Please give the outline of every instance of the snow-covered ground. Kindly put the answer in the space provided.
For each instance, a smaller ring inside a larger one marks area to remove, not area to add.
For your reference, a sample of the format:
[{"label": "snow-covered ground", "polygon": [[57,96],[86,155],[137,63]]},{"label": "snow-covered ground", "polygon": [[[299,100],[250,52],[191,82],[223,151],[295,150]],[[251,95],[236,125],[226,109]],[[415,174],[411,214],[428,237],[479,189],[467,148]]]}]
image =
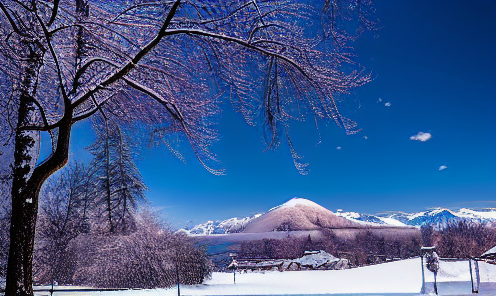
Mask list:
[{"label": "snow-covered ground", "polygon": [[[400,294],[419,295],[422,284],[422,276],[420,258],[417,258],[345,270],[306,271],[290,271],[282,272],[274,271],[263,273],[236,273],[236,284],[233,284],[233,273],[214,273],[211,280],[202,285],[194,286],[180,286],[181,295],[304,295],[327,294],[356,294],[391,295]],[[467,261],[461,262],[441,262],[441,268],[438,277],[438,289],[440,295],[471,295],[471,287],[469,265]],[[177,288],[170,289],[138,290],[111,292],[63,292],[55,293],[56,296],[115,296],[119,295],[156,296],[177,295]],[[496,295],[496,266],[480,262],[481,285],[479,295]],[[426,270],[427,292],[432,291],[433,274]],[[47,295],[47,293],[37,293],[37,295]]]}]

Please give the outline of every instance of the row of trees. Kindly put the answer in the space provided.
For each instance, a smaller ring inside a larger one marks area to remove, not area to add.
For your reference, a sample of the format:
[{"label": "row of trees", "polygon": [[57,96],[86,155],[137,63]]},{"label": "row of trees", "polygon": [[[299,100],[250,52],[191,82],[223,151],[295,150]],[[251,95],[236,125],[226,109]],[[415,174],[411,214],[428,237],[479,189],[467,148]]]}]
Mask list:
[{"label": "row of trees", "polygon": [[456,222],[450,223],[444,228],[440,229],[436,229],[431,225],[424,225],[422,229],[423,237],[425,237],[425,246],[436,246],[436,251],[440,257],[447,258],[465,258],[478,257],[488,250],[496,245],[496,228],[493,223],[474,222],[469,220],[462,220]]},{"label": "row of trees", "polygon": [[423,225],[420,233],[402,234],[396,230],[398,234],[394,236],[381,234],[370,231],[364,230],[349,238],[339,238],[330,230],[325,230],[316,238],[312,238],[309,234],[308,238],[298,238],[290,237],[282,239],[266,239],[255,241],[242,242],[237,249],[240,258],[291,259],[301,257],[305,251],[323,250],[335,256],[349,259],[351,264],[357,266],[375,263],[388,259],[399,258],[404,259],[421,255],[420,248],[424,246],[435,246],[440,258],[465,258],[477,257],[496,245],[496,229],[493,224],[462,220],[450,223],[443,229],[435,229],[430,225]]},{"label": "row of trees", "polygon": [[[297,169],[305,175],[307,167],[295,150],[289,134],[289,123],[310,116],[318,125],[321,120],[333,120],[350,134],[356,132],[356,124],[338,112],[338,98],[371,79],[353,60],[351,41],[374,25],[370,20],[372,4],[370,0],[281,1],[277,0],[214,0],[210,1],[182,0],[0,0],[0,128],[2,143],[0,150],[1,178],[8,188],[11,207],[10,240],[6,295],[32,295],[32,262],[40,191],[46,180],[68,162],[72,127],[75,123],[100,115],[105,122],[104,136],[119,138],[118,129],[110,126],[135,123],[147,132],[139,136],[162,142],[176,152],[175,143],[180,139],[189,143],[199,160],[211,173],[219,174],[223,171],[212,168],[216,157],[208,149],[217,136],[211,125],[219,109],[219,97],[229,98],[248,123],[258,127],[267,147],[276,149],[281,142],[287,143]],[[112,216],[112,192],[107,192],[105,199],[111,231],[130,226],[120,224],[125,216]],[[39,159],[40,132],[49,132],[52,152],[45,160]],[[118,175],[119,167],[108,168]],[[108,174],[105,182],[112,182]]]},{"label": "row of trees", "polygon": [[239,258],[246,258],[287,259],[292,259],[300,257],[307,251],[323,250],[337,257],[346,258],[350,260],[350,264],[357,266],[381,262],[387,259],[400,258],[404,259],[420,255],[420,235],[399,235],[395,237],[380,235],[373,232],[364,230],[349,238],[342,238],[338,237],[330,230],[323,230],[321,235],[317,238],[312,238],[310,234],[307,238],[296,238],[290,237],[282,239],[265,239],[258,241],[241,242],[239,248]]}]

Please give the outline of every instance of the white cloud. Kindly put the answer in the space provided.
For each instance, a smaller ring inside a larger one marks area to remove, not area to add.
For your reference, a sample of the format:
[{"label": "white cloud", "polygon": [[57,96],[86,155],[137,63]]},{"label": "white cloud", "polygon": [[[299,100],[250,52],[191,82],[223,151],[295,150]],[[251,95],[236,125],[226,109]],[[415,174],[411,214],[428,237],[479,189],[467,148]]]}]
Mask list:
[{"label": "white cloud", "polygon": [[430,133],[419,132],[418,134],[410,137],[410,140],[416,140],[424,142],[428,140],[432,137]]},{"label": "white cloud", "polygon": [[341,150],[343,148],[339,147],[336,147],[337,150]]},{"label": "white cloud", "polygon": [[366,141],[368,138],[367,136],[363,136],[363,137]]},{"label": "white cloud", "polygon": [[439,168],[439,172],[440,171],[447,169],[447,166],[443,165],[442,164]]},{"label": "white cloud", "polygon": [[386,108],[387,107],[390,107],[392,105],[390,104],[392,103],[389,102],[385,103]]},{"label": "white cloud", "polygon": [[380,98],[379,97],[378,102],[382,102],[382,99]]}]

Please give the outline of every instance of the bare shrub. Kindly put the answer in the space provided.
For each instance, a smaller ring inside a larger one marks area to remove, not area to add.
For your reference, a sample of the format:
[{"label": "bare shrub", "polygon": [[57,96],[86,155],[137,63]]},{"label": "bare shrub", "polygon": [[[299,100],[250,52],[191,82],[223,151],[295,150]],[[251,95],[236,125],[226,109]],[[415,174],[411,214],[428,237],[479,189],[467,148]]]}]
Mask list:
[{"label": "bare shrub", "polygon": [[490,248],[496,245],[496,229],[489,224],[475,222],[463,220],[454,223],[450,223],[447,227],[437,232],[434,239],[437,251],[441,257],[450,258],[463,258],[478,257]]},{"label": "bare shrub", "polygon": [[178,272],[181,283],[186,284],[199,284],[211,274],[211,267],[203,250],[198,248],[184,236],[173,233],[170,229],[165,229],[151,216],[143,214],[136,218],[137,227],[136,231],[128,235],[84,236],[75,241],[75,248],[85,249],[85,260],[79,259],[80,265],[74,277],[74,284],[100,287],[129,288],[163,288],[173,286],[177,281]]}]

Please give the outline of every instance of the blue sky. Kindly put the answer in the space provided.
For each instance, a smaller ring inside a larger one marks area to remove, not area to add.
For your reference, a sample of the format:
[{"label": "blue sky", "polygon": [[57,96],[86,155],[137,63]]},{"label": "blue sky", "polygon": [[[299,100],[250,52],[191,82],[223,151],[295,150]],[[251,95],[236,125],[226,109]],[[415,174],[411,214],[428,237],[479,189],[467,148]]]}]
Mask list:
[{"label": "blue sky", "polygon": [[[263,152],[264,147],[255,129],[249,126],[229,106],[223,114],[218,128],[222,138],[213,147],[227,173],[224,177],[211,175],[191,156],[185,164],[176,159],[164,148],[145,151],[138,165],[147,184],[151,190],[147,195],[153,205],[176,227],[185,226],[189,221],[198,222],[244,216],[265,211],[294,197],[307,198],[333,211],[337,209],[367,213],[375,213],[392,210],[411,212],[433,207],[496,207],[496,54],[496,2],[491,0],[465,1],[436,0],[375,1],[382,28],[359,39],[355,45],[359,62],[373,73],[374,80],[352,93],[343,109],[346,116],[356,121],[362,129],[360,133],[350,136],[332,123],[321,127],[321,144],[317,132],[309,122],[291,127],[295,145],[298,151],[310,165],[310,174],[301,176],[294,167],[287,147],[282,146],[276,151]],[[425,142],[409,139],[420,132],[431,133],[431,138]],[[75,136],[75,147],[82,146]]]}]

